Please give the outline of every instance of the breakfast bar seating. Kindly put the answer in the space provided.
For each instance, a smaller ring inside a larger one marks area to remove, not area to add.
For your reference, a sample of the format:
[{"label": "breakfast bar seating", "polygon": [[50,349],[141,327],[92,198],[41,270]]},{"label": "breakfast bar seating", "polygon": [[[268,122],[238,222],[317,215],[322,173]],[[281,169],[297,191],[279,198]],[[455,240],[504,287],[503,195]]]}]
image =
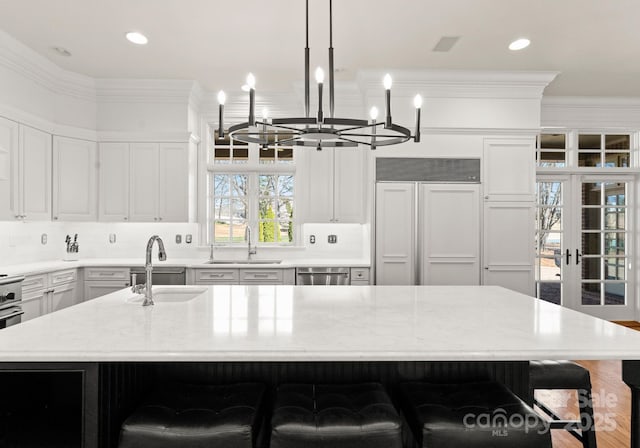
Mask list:
[{"label": "breakfast bar seating", "polygon": [[240,383],[228,385],[210,385],[176,384],[165,386],[151,394],[123,424],[120,435],[119,448],[137,448],[141,447],[170,448],[188,447],[193,448],[217,447],[232,448],[253,448],[261,425],[262,416],[261,411],[264,385],[256,383]]}]

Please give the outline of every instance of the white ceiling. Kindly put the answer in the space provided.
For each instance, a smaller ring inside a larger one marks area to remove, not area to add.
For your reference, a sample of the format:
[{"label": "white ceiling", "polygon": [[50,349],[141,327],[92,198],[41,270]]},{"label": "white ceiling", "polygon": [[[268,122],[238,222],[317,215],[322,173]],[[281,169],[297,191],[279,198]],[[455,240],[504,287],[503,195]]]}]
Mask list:
[{"label": "white ceiling", "polygon": [[[557,71],[561,73],[545,91],[546,95],[640,96],[640,0],[334,0],[334,45],[338,79],[353,79],[358,69],[468,69]],[[284,90],[303,78],[304,0],[0,0],[0,28],[65,69],[99,78],[154,78],[195,79],[209,90],[238,89],[249,70],[257,76],[257,89]],[[327,68],[328,26],[328,0],[310,0],[312,68],[320,64]],[[449,53],[436,53],[431,50],[442,36],[461,36],[459,41]],[[143,31],[151,42],[146,46],[134,46],[123,38],[129,30]],[[509,41],[524,35],[532,40],[531,47],[519,52],[507,50]],[[54,45],[64,47],[73,54],[64,58],[51,50]]]}]

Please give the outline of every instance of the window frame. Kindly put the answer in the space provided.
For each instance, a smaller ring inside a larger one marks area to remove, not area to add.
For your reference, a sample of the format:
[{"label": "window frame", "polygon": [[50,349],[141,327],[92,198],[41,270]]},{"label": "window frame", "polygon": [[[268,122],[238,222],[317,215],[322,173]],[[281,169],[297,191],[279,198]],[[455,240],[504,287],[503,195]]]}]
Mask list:
[{"label": "window frame", "polygon": [[[260,145],[254,144],[242,145],[242,148],[248,148],[248,158],[239,163],[234,163],[232,157],[228,163],[215,163],[215,150],[220,144],[213,133],[213,128],[206,154],[206,202],[205,207],[206,215],[205,224],[206,228],[205,235],[208,245],[232,247],[242,247],[246,245],[245,241],[240,242],[226,241],[215,241],[214,228],[212,216],[214,205],[214,191],[213,180],[215,175],[247,175],[246,214],[246,222],[253,232],[255,243],[265,247],[293,247],[298,244],[300,224],[297,220],[295,210],[299,205],[297,200],[299,188],[297,176],[297,152],[294,145],[291,162],[260,163]],[[257,235],[260,220],[259,213],[260,190],[259,185],[259,179],[260,175],[293,176],[293,194],[291,198],[293,205],[294,214],[291,220],[293,228],[293,241],[260,242]]]}]

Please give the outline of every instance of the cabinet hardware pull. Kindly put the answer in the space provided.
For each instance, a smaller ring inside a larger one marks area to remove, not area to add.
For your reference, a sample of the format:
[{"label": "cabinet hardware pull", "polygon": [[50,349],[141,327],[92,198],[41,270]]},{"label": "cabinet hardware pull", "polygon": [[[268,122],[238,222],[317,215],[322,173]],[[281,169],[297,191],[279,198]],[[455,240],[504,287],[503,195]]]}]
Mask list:
[{"label": "cabinet hardware pull", "polygon": [[569,249],[566,249],[566,265],[569,265],[570,261],[571,254]]},{"label": "cabinet hardware pull", "polygon": [[577,266],[580,262],[580,258],[582,257],[582,253],[581,255],[578,249],[576,249],[576,264]]},{"label": "cabinet hardware pull", "polygon": [[101,276],[113,276],[116,274],[113,272],[102,272],[97,275]]}]

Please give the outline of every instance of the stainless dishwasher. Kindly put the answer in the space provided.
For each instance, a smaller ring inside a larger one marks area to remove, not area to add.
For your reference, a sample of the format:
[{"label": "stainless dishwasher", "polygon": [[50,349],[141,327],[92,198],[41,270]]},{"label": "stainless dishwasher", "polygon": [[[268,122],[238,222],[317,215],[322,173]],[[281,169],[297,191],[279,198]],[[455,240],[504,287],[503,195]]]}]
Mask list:
[{"label": "stainless dishwasher", "polygon": [[[186,269],[178,267],[173,268],[171,267],[153,267],[152,278],[154,285],[185,285],[186,281]],[[144,267],[134,267],[130,269],[131,277],[136,274],[136,284],[142,284],[146,282],[146,273]]]},{"label": "stainless dishwasher", "polygon": [[332,285],[350,285],[350,269],[347,267],[308,267],[304,268],[296,268],[297,276],[296,285],[319,285],[323,286]]}]

